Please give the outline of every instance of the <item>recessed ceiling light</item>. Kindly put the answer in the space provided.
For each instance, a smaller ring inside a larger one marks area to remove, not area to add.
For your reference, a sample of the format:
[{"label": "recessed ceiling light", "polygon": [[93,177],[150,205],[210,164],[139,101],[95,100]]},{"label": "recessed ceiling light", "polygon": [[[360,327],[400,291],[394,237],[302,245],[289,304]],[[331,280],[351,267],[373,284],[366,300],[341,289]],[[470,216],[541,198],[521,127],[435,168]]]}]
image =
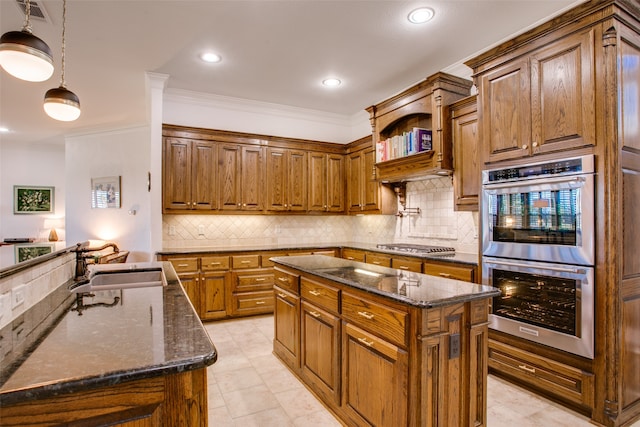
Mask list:
[{"label": "recessed ceiling light", "polygon": [[0,127],[0,133],[4,133],[9,132],[9,129],[5,127]]},{"label": "recessed ceiling light", "polygon": [[323,85],[329,87],[336,87],[341,85],[341,80],[340,80],[336,78],[326,78],[328,79],[324,79],[322,82]]},{"label": "recessed ceiling light", "polygon": [[201,53],[200,58],[204,61],[210,63],[216,63],[221,61],[221,56],[217,54],[211,52]]},{"label": "recessed ceiling light", "polygon": [[426,23],[428,21],[432,19],[435,13],[433,9],[425,7],[421,7],[416,9],[409,13],[407,18],[411,23],[418,24]]}]

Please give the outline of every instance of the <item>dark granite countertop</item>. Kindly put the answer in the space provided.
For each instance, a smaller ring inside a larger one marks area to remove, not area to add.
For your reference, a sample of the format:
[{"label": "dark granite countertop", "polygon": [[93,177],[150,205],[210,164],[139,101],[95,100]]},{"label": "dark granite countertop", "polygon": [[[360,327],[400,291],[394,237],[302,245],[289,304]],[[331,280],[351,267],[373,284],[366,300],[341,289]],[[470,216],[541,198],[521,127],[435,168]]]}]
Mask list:
[{"label": "dark granite countertop", "polygon": [[478,254],[462,253],[457,253],[450,255],[426,254],[423,255],[383,249],[377,247],[376,244],[352,242],[339,242],[331,244],[284,244],[262,245],[253,245],[226,247],[210,247],[174,248],[166,248],[161,251],[157,252],[157,255],[179,255],[202,254],[228,253],[254,251],[278,251],[295,250],[333,248],[349,248],[401,256],[407,256],[420,259],[437,261],[461,263],[478,266]]},{"label": "dark granite countertop", "polygon": [[37,399],[121,383],[127,381],[177,373],[206,367],[217,360],[217,351],[182,288],[170,263],[163,263],[168,286],[97,291],[94,297],[84,297],[84,311],[67,309],[58,322],[49,329],[35,347],[22,356],[8,374],[8,378],[3,373],[0,385],[0,406],[15,402]]},{"label": "dark granite countertop", "polygon": [[429,308],[497,296],[501,293],[495,288],[452,279],[410,272],[403,270],[382,267],[338,258],[319,255],[276,257],[270,259],[277,264],[330,280],[420,308]]}]

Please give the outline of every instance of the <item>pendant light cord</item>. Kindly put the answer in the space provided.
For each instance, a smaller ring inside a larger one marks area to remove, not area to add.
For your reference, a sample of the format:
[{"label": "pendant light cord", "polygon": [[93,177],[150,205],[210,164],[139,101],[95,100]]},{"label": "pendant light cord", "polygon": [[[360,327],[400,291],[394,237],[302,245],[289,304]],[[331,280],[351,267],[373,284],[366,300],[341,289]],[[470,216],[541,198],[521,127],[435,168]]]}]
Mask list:
[{"label": "pendant light cord", "polygon": [[65,50],[66,20],[66,0],[63,0],[63,10],[62,35],[61,58],[61,80],[60,87],[66,88],[65,75]]},{"label": "pendant light cord", "polygon": [[27,32],[32,35],[32,29],[30,23],[30,19],[31,1],[27,0],[23,3],[25,3],[25,19],[23,27],[23,31]]}]

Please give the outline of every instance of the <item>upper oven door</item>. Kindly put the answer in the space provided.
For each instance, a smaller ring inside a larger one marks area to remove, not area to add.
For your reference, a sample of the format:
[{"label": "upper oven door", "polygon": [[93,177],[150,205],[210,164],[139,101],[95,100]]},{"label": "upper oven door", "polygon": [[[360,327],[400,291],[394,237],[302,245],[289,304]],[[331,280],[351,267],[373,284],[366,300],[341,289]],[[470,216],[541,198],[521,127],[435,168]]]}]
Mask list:
[{"label": "upper oven door", "polygon": [[483,255],[517,259],[532,260],[579,265],[593,265],[595,260],[594,247],[594,174],[582,174],[567,176],[551,177],[521,181],[484,184],[482,194]]}]

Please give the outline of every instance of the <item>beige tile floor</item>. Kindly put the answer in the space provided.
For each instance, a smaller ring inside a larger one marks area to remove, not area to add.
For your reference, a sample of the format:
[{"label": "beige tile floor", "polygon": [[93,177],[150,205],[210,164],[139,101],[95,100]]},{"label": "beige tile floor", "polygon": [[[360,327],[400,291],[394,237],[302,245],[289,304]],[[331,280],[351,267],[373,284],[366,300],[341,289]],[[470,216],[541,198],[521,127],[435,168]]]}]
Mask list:
[{"label": "beige tile floor", "polygon": [[[273,316],[261,316],[242,319],[206,323],[205,326],[218,351],[218,361],[208,369],[209,425],[217,427],[285,427],[292,426],[337,427],[341,425],[289,371],[272,354]],[[563,407],[490,375],[488,383],[488,427],[543,427],[574,427],[591,426],[588,419]],[[632,427],[640,427],[639,421]]]}]

